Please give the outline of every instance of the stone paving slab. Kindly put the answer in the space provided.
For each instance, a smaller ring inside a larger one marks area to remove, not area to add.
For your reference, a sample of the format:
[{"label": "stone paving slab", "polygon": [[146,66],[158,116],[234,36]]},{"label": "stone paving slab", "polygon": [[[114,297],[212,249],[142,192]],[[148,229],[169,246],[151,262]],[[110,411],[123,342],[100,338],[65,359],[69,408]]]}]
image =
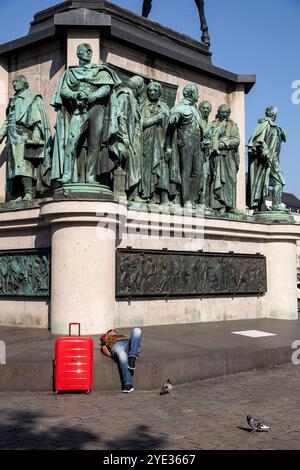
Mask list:
[{"label": "stone paving slab", "polygon": [[[157,450],[213,450],[218,449],[267,450],[300,450],[300,366],[286,365],[267,370],[254,371],[182,385],[176,385],[170,395],[159,396],[159,389],[151,391],[136,390],[127,396],[117,391],[94,392],[90,395],[72,394],[55,396],[48,392],[0,392],[0,399],[0,449],[50,449]],[[249,434],[246,421],[246,413],[251,413],[262,418],[271,426],[270,433]]]},{"label": "stone paving slab", "polygon": [[[300,339],[300,321],[291,321],[260,319],[238,321],[147,327],[143,328],[142,352],[135,378],[135,382],[140,389],[149,390],[157,387],[166,375],[178,383],[183,383],[261,368],[291,362],[292,346],[293,341]],[[0,367],[0,390],[52,390],[52,360],[54,356],[55,337],[46,329],[32,329],[0,326],[0,339],[6,342],[7,352],[7,365]],[[99,353],[99,336],[94,336],[95,367],[94,372],[94,388],[98,390],[115,390],[120,388],[120,381],[115,363]],[[266,338],[253,338],[232,334],[233,331],[258,330],[277,334]],[[131,331],[127,329],[120,330],[126,334]]]}]

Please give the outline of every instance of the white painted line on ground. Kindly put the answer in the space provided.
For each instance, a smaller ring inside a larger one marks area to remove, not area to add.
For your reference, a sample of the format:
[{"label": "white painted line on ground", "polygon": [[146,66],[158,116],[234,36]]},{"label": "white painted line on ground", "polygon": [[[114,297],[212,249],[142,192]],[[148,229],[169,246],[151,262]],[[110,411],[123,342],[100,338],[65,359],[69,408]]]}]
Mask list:
[{"label": "white painted line on ground", "polygon": [[247,331],[242,331],[232,332],[232,334],[240,335],[249,337],[254,338],[265,337],[276,336],[276,334],[266,332],[255,330],[245,330]]}]

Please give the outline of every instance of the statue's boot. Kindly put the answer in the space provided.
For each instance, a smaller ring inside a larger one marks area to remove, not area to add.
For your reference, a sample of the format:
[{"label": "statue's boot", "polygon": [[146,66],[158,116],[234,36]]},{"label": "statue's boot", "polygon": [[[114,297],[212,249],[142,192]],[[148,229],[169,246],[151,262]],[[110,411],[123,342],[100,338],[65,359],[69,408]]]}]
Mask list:
[{"label": "statue's boot", "polygon": [[65,174],[61,177],[63,178],[58,179],[58,182],[62,184],[62,185],[64,184],[68,184],[72,182],[72,179],[70,175],[69,174]]},{"label": "statue's boot", "polygon": [[33,179],[30,177],[22,177],[23,188],[24,190],[25,196],[23,197],[23,201],[32,201],[34,200],[34,196]]},{"label": "statue's boot", "polygon": [[33,194],[31,193],[26,193],[23,199],[23,201],[25,201],[29,202],[34,200]]},{"label": "statue's boot", "polygon": [[283,189],[283,185],[282,185],[279,183],[278,183],[274,185],[273,191],[272,210],[273,211],[283,211],[285,210],[282,206]]}]

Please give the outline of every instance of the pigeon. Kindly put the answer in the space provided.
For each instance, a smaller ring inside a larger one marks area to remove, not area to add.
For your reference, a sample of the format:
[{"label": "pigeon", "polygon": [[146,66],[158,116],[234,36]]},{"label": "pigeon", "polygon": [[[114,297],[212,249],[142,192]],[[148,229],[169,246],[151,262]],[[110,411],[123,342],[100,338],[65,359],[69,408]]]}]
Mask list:
[{"label": "pigeon", "polygon": [[169,378],[166,383],[162,386],[160,393],[160,395],[162,395],[169,394],[172,390],[173,386]]},{"label": "pigeon", "polygon": [[63,191],[63,195],[66,199],[70,199],[72,193],[70,192],[72,191],[66,191],[64,188]]},{"label": "pigeon", "polygon": [[267,432],[271,429],[269,427],[265,425],[262,421],[257,418],[256,418],[251,415],[247,414],[247,421],[252,430],[251,433],[262,432]]}]

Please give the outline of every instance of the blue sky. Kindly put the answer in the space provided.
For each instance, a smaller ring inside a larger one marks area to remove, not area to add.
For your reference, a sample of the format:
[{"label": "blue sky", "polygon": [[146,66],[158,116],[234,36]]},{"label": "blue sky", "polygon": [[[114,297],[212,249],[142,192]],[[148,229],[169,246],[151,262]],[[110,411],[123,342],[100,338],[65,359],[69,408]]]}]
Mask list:
[{"label": "blue sky", "polygon": [[[246,98],[246,138],[248,139],[259,118],[263,116],[265,107],[271,105],[276,105],[279,109],[278,123],[285,129],[288,137],[288,143],[284,145],[281,156],[281,165],[287,181],[286,191],[295,193],[300,199],[300,106],[292,103],[292,83],[300,78],[300,59],[299,55],[300,41],[300,0],[206,0],[206,8],[212,43],[213,61],[214,65],[238,73],[257,74],[257,84]],[[26,34],[34,13],[43,9],[59,3],[59,0],[0,0],[0,44]],[[199,38],[199,23],[196,6],[193,0],[153,0],[152,19],[195,38]],[[142,0],[115,0],[112,2],[135,12],[141,12]]]}]

